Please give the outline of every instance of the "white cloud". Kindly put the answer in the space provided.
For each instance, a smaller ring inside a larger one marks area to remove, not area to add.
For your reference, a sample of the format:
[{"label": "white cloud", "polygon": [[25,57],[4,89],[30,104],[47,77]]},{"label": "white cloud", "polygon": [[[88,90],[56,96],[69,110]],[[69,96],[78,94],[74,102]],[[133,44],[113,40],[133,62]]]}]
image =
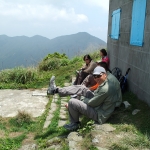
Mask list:
[{"label": "white cloud", "polygon": [[76,14],[74,8],[69,8],[71,9],[66,10],[68,9],[63,9],[55,11],[55,14],[53,18],[56,20],[62,19],[61,20],[71,21],[72,23],[76,23],[87,22],[88,20],[87,16],[83,14]]},{"label": "white cloud", "polygon": [[92,6],[97,6],[101,8],[106,11],[110,10],[109,9],[109,0],[85,0],[85,4],[86,3]]},{"label": "white cloud", "polygon": [[25,21],[30,20],[54,21],[56,21],[60,19],[65,21],[69,21],[73,23],[78,23],[87,22],[88,20],[87,16],[83,14],[77,14],[74,9],[75,8],[58,8],[50,4],[42,4],[42,5],[37,3],[35,4],[30,4],[32,3],[27,4],[17,3],[12,3],[8,2],[0,1],[0,3],[4,3],[0,6],[0,16],[5,17],[10,17],[13,19],[21,20]]},{"label": "white cloud", "polygon": [[41,35],[50,38],[50,39],[58,36],[63,35],[75,33],[85,31],[83,32],[88,32],[92,35],[94,35],[103,39],[106,37],[106,28],[108,24],[108,18],[107,20],[108,14],[109,0],[81,0],[83,1],[75,0],[32,0],[0,0],[0,33],[9,35],[7,36],[26,35],[26,36]]}]

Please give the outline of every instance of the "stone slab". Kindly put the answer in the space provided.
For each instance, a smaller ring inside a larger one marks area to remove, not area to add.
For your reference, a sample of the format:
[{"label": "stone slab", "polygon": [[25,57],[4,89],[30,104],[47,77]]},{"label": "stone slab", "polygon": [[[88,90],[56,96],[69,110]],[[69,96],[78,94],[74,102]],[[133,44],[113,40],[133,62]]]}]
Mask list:
[{"label": "stone slab", "polygon": [[3,90],[0,90],[0,116],[5,117],[15,117],[18,113],[18,111],[24,111],[30,114],[34,117],[36,117],[41,116],[44,111],[45,111],[45,107],[48,102],[49,99],[48,98],[45,94],[47,93],[46,89],[36,90],[29,90],[31,89],[25,90],[16,90],[7,89]]}]

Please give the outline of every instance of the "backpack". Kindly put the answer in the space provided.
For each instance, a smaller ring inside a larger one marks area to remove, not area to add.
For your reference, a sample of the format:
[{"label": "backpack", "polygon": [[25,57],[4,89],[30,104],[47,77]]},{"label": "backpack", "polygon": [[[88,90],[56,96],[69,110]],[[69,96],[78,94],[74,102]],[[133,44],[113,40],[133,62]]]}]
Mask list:
[{"label": "backpack", "polygon": [[130,70],[130,68],[128,68],[125,75],[124,76],[122,75],[119,80],[122,93],[124,93],[127,89],[128,86],[127,77]]},{"label": "backpack", "polygon": [[112,73],[119,81],[122,76],[122,71],[117,67],[116,67],[112,69]]}]

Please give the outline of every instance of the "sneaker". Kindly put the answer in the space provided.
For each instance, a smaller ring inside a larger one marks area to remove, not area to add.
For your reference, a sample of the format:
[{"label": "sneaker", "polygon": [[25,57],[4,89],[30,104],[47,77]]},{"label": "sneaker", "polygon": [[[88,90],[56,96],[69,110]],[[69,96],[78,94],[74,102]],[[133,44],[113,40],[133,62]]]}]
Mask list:
[{"label": "sneaker", "polygon": [[54,95],[55,93],[56,87],[55,80],[55,76],[52,76],[50,80],[49,86],[47,91],[47,95]]},{"label": "sneaker", "polygon": [[80,127],[80,123],[69,123],[71,124],[67,124],[63,126],[64,128],[71,131],[76,130]]},{"label": "sneaker", "polygon": [[54,89],[56,88],[55,80],[55,76],[52,76],[49,83],[49,86]]}]

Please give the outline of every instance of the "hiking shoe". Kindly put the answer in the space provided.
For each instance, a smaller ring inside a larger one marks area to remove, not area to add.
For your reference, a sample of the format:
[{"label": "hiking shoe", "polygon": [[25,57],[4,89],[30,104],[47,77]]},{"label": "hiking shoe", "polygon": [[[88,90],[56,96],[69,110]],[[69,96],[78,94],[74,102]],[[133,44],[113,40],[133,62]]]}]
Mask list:
[{"label": "hiking shoe", "polygon": [[47,95],[54,95],[55,93],[56,87],[55,80],[55,76],[52,76],[50,80],[49,86],[47,91]]},{"label": "hiking shoe", "polygon": [[64,128],[71,131],[76,130],[80,127],[80,123],[69,123],[71,124],[67,124],[63,126]]},{"label": "hiking shoe", "polygon": [[52,76],[49,83],[49,86],[54,89],[55,88],[56,88],[55,80],[55,76]]}]

